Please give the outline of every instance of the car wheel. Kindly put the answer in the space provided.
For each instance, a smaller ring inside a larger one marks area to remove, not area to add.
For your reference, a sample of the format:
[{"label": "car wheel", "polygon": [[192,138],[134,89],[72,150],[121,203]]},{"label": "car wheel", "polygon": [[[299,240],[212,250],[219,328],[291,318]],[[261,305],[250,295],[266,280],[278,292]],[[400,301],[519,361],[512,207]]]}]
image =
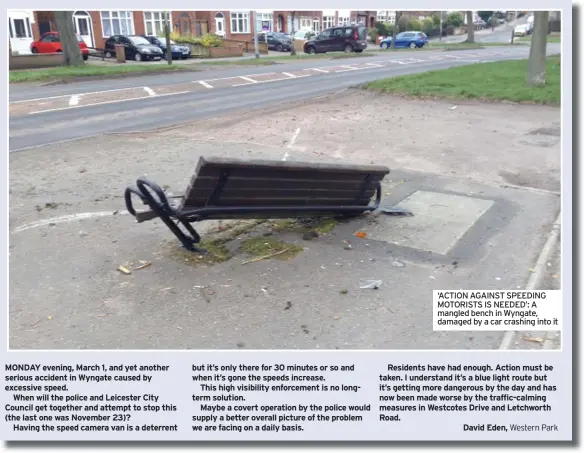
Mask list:
[{"label": "car wheel", "polygon": [[310,47],[307,49],[307,53],[312,55],[316,54],[316,51],[314,47]]},{"label": "car wheel", "polygon": [[142,61],[142,55],[138,52],[137,52],[134,57],[135,61]]},{"label": "car wheel", "polygon": [[346,45],[344,49],[344,52],[347,53],[352,53],[353,51],[353,47],[350,45]]},{"label": "car wheel", "polygon": [[413,49],[417,48],[417,46],[415,42],[411,42],[413,43],[410,43],[409,47]]},{"label": "car wheel", "polygon": [[386,49],[388,48],[388,44],[384,42],[384,43],[381,44],[381,48]]},{"label": "car wheel", "polygon": [[83,55],[83,60],[86,61],[88,60],[89,55]]},{"label": "car wheel", "polygon": [[283,46],[281,45],[277,45],[276,47],[276,51],[281,52],[283,51]]},{"label": "car wheel", "polygon": [[107,58],[112,58],[113,56],[113,55],[110,51],[106,51],[104,54],[104,57]]},{"label": "car wheel", "polygon": [[34,54],[38,53],[38,49],[35,47],[34,46],[31,50],[32,53]]}]

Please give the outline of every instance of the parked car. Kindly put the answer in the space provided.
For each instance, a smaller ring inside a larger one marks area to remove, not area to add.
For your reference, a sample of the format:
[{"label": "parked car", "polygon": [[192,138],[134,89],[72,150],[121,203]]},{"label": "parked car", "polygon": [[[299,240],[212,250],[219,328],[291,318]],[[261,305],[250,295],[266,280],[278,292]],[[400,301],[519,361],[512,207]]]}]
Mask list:
[{"label": "parked car", "polygon": [[315,37],[305,42],[303,48],[305,53],[310,54],[332,52],[338,51],[362,53],[367,47],[367,29],[361,25],[352,25],[348,26],[340,26],[327,29]]},{"label": "parked car", "polygon": [[[185,45],[181,45],[174,42],[170,39],[172,60],[184,59],[188,59],[191,55],[191,51],[189,47]],[[162,58],[166,59],[167,54],[166,47],[166,37],[150,36],[142,35],[149,43],[161,49],[163,53]]]},{"label": "parked car", "polygon": [[114,35],[106,40],[104,48],[104,54],[106,58],[114,57],[116,53],[115,46],[118,45],[123,45],[125,48],[125,56],[128,60],[132,59],[136,61],[158,60],[162,60],[163,51],[158,47],[151,44],[148,40],[141,36],[133,35],[129,36],[121,35]]},{"label": "parked car", "polygon": [[524,25],[517,25],[514,29],[514,36],[518,36],[520,37],[527,36],[529,33],[529,28],[527,24],[522,24]]},{"label": "parked car", "polygon": [[[43,54],[50,53],[59,53],[63,52],[60,40],[60,36],[58,32],[47,32],[37,41],[32,42],[30,48],[33,54],[39,53]],[[84,60],[87,60],[89,56],[89,50],[85,42],[80,35],[76,35],[77,40]]]},{"label": "parked car", "polygon": [[258,42],[265,43],[267,38],[267,44],[269,50],[275,50],[279,52],[290,51],[292,46],[292,42],[290,36],[283,33],[268,32],[266,33],[258,33]]},{"label": "parked car", "polygon": [[[426,34],[422,32],[414,31],[410,31],[408,32],[404,32],[397,34],[395,44],[395,48],[421,48],[428,43],[428,38]],[[393,37],[390,36],[380,41],[380,47],[386,49],[390,47],[392,42]]]},{"label": "parked car", "polygon": [[296,31],[294,34],[294,39],[297,40],[308,40],[314,37],[315,35],[314,31],[308,30],[299,30],[301,31]]}]

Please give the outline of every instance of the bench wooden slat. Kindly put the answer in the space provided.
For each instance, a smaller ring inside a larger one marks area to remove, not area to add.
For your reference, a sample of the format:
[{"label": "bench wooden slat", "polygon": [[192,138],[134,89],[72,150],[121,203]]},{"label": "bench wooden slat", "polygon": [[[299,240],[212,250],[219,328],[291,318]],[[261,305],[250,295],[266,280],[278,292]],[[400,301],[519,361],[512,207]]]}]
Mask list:
[{"label": "bench wooden slat", "polygon": [[[289,198],[258,198],[236,197],[222,198],[217,200],[212,206],[268,206],[313,206],[317,205],[332,206],[368,206],[371,197],[358,199],[354,198],[314,198],[307,197]],[[206,199],[196,199],[194,200],[187,200],[184,205],[184,209],[200,207],[204,206]]]},{"label": "bench wooden slat", "polygon": [[385,166],[354,164],[325,163],[319,162],[280,161],[260,160],[250,160],[230,158],[212,157],[201,157],[197,165],[196,174],[207,175],[206,173],[202,172],[203,168],[207,171],[213,170],[218,171],[226,169],[240,169],[248,171],[265,170],[269,172],[276,170],[282,170],[306,172],[308,170],[317,170],[322,177],[322,172],[331,172],[355,174],[356,172],[385,174],[389,173],[389,169]]},{"label": "bench wooden slat", "polygon": [[[351,190],[359,188],[363,181],[363,177],[350,180],[320,179],[295,179],[289,178],[285,179],[269,178],[239,178],[231,176],[228,180],[225,186],[225,190],[234,189],[262,189],[266,187],[277,187],[281,189],[341,190]],[[215,187],[219,179],[218,176],[209,177],[203,176],[199,176],[194,179],[193,184],[188,186],[186,193],[193,189],[198,190],[211,189]],[[377,184],[382,178],[378,176],[373,176],[366,188],[375,188]]]},{"label": "bench wooden slat", "polygon": [[[315,199],[325,201],[329,200],[333,203],[324,203],[327,204],[338,204],[337,200],[345,201],[356,200],[357,194],[357,190],[349,191],[298,190],[289,191],[274,189],[232,189],[222,192],[220,199],[222,202],[235,205],[239,205],[250,199],[255,199],[264,201],[268,204],[278,203],[281,201],[295,201],[299,204],[303,204],[304,200]],[[193,192],[194,196],[183,201],[183,207],[202,206],[206,206],[213,191],[207,189],[204,191],[199,191]],[[371,199],[375,192],[373,188],[364,191],[360,198],[367,200]]]}]

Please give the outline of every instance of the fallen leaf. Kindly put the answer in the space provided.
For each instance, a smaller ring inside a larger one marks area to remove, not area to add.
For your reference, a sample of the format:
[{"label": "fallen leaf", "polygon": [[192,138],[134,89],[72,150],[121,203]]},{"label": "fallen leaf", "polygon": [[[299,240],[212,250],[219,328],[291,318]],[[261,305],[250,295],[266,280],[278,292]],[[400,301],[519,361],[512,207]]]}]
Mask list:
[{"label": "fallen leaf", "polygon": [[355,233],[355,236],[359,238],[366,238],[367,236],[368,235],[364,232],[360,231]]},{"label": "fallen leaf", "polygon": [[120,265],[117,270],[127,275],[131,274],[131,271],[125,267]]},{"label": "fallen leaf", "polygon": [[537,271],[534,269],[529,269],[529,272],[534,273]]},{"label": "fallen leaf", "polygon": [[48,320],[52,320],[52,316],[48,316],[47,318]]},{"label": "fallen leaf", "polygon": [[535,337],[524,337],[523,339],[526,341],[534,342],[539,343],[543,343],[544,341],[544,339]]}]

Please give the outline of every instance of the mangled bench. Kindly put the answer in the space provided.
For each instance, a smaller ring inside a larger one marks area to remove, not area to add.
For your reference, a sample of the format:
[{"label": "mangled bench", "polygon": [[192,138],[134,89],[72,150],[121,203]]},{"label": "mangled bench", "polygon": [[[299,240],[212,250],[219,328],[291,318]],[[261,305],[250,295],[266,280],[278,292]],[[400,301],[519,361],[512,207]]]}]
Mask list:
[{"label": "mangled bench", "polygon": [[[378,208],[381,200],[381,181],[390,171],[386,166],[294,162],[286,161],[246,160],[201,157],[190,183],[182,196],[168,197],[158,185],[144,177],[138,179],[135,187],[128,187],[125,192],[125,201],[128,212],[135,217],[138,223],[158,218],[162,220],[180,241],[184,248],[203,254],[207,252],[195,245],[202,240],[191,224],[205,220],[346,217],[355,217]],[[133,208],[132,195],[137,196],[148,209],[138,212]]]}]

